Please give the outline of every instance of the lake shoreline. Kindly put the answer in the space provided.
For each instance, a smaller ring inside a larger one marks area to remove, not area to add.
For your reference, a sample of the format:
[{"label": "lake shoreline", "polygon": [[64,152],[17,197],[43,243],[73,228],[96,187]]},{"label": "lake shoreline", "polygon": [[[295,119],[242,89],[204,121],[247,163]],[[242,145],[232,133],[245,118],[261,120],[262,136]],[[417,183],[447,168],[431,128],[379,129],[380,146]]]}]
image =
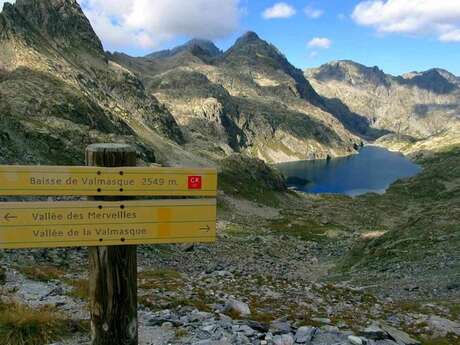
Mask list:
[{"label": "lake shoreline", "polygon": [[279,164],[274,167],[285,176],[290,187],[300,192],[312,194],[336,194],[347,195],[352,197],[368,193],[384,194],[390,185],[402,178],[411,177],[420,173],[422,168],[400,152],[394,152],[378,145],[366,144],[354,155],[326,160],[308,160]]}]

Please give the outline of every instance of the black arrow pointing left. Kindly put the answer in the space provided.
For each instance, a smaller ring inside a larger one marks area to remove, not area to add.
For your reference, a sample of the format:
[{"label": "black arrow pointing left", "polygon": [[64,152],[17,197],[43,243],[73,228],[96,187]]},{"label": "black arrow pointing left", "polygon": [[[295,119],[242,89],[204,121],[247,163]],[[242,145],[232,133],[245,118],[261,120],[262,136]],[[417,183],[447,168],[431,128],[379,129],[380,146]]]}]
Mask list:
[{"label": "black arrow pointing left", "polygon": [[4,216],[4,220],[8,222],[9,222],[14,219],[17,219],[17,216],[14,216],[9,213],[8,213]]}]

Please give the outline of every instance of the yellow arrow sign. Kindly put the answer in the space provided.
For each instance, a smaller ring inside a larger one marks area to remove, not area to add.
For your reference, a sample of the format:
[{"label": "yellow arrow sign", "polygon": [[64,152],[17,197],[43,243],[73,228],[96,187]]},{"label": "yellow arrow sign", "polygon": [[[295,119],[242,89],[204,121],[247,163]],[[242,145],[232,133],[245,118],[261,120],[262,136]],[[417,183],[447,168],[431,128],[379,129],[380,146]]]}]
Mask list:
[{"label": "yellow arrow sign", "polygon": [[189,200],[122,201],[114,202],[64,202],[0,203],[0,248],[8,249],[27,248],[43,248],[85,246],[99,246],[141,244],[210,242],[215,241],[216,233],[216,199],[195,199]]},{"label": "yellow arrow sign", "polygon": [[0,166],[0,195],[60,195],[65,196],[69,195],[82,196],[151,196],[155,195],[162,196],[216,196],[217,184],[217,173],[215,169],[191,169],[154,167],[150,168],[138,167],[109,168],[87,167],[43,166]]}]

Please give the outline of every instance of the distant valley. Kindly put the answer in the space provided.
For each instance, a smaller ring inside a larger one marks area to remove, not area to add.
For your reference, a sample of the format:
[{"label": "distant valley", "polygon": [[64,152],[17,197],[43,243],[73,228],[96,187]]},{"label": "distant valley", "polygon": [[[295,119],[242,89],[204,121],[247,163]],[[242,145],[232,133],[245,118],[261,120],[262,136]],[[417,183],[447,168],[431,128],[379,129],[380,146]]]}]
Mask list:
[{"label": "distant valley", "polygon": [[[351,155],[364,142],[379,139],[383,146],[396,147],[395,135],[399,144],[411,145],[445,135],[455,139],[459,124],[460,79],[446,71],[436,70],[396,77],[385,74],[377,68],[369,68],[350,61],[335,62],[303,72],[293,66],[278,49],[252,32],[246,33],[228,51],[222,52],[212,42],[196,39],[176,48],[137,58],[118,53],[107,53],[77,3],[60,1],[31,2],[23,0],[13,5],[6,3],[0,18],[0,113],[3,119],[0,130],[4,153],[1,159],[46,162],[45,153],[56,151],[54,157],[75,162],[84,145],[89,142],[118,140],[136,143],[147,161],[154,156],[166,164],[210,164],[238,151],[271,163]],[[24,145],[32,146],[33,158],[26,154]],[[36,17],[45,18],[37,22]]]}]

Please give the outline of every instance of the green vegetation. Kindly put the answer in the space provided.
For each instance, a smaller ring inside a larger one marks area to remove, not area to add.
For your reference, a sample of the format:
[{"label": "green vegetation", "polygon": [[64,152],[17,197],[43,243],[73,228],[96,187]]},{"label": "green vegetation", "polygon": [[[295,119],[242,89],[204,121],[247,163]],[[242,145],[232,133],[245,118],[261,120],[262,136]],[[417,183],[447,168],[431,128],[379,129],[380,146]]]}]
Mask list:
[{"label": "green vegetation", "polygon": [[221,169],[219,176],[219,188],[229,195],[233,195],[264,204],[274,206],[279,204],[278,193],[288,191],[283,178],[278,172],[267,165],[261,160],[237,154],[235,154],[221,161],[220,165]]},{"label": "green vegetation", "polygon": [[[460,213],[457,208],[460,203],[460,148],[457,147],[420,161],[424,168],[423,172],[418,176],[398,182],[391,186],[388,192],[382,196],[369,195],[358,198],[358,202],[375,214],[380,213],[380,225],[378,229],[389,229],[383,236],[371,239],[364,239],[358,242],[350,252],[340,267],[344,272],[353,267],[380,267],[399,262],[421,262],[426,259],[435,260],[443,253],[448,253],[458,259],[458,248],[460,244]],[[457,267],[460,260],[455,260]]]},{"label": "green vegetation", "polygon": [[89,281],[86,279],[79,279],[77,280],[69,280],[65,281],[72,287],[72,289],[69,294],[69,296],[76,298],[78,298],[84,300],[89,300]]},{"label": "green vegetation", "polygon": [[188,334],[188,332],[186,328],[180,327],[178,328],[176,328],[175,332],[175,336],[178,338],[183,338],[187,336]]},{"label": "green vegetation", "polygon": [[24,267],[18,267],[18,270],[28,278],[34,280],[44,282],[48,282],[52,280],[57,280],[61,278],[65,275],[65,272],[61,269],[55,266],[28,266]]},{"label": "green vegetation", "polygon": [[458,338],[450,337],[440,337],[436,338],[423,338],[419,340],[422,342],[422,345],[451,345],[458,344],[459,339]]},{"label": "green vegetation", "polygon": [[456,303],[449,302],[448,305],[450,312],[451,315],[450,315],[453,320],[460,320],[460,302],[456,302]]},{"label": "green vegetation", "polygon": [[2,345],[41,345],[51,343],[60,339],[70,333],[71,324],[51,307],[43,307],[39,309],[32,309],[26,306],[17,304],[0,304],[0,337]]},{"label": "green vegetation", "polygon": [[217,302],[215,297],[208,295],[203,289],[199,288],[194,288],[191,295],[184,296],[185,291],[182,290],[178,291],[174,288],[167,291],[174,291],[178,292],[177,296],[172,297],[168,297],[162,298],[161,303],[160,303],[155,295],[146,295],[139,297],[139,303],[153,310],[161,310],[165,308],[173,309],[188,306],[204,312],[212,312],[212,304]]},{"label": "green vegetation", "polygon": [[236,237],[246,237],[254,234],[254,230],[244,226],[244,225],[232,223],[227,225],[225,229],[225,233],[231,236]]},{"label": "green vegetation", "polygon": [[139,273],[138,278],[139,284],[139,288],[148,290],[152,289],[173,290],[177,290],[183,286],[183,282],[181,273],[170,269],[160,269],[152,271],[146,271]]},{"label": "green vegetation", "polygon": [[297,237],[307,241],[314,241],[318,242],[320,241],[338,237],[342,232],[341,226],[333,224],[320,224],[316,219],[310,218],[293,217],[286,212],[285,213],[285,217],[275,220],[270,224],[270,228],[274,231],[278,233]]}]

